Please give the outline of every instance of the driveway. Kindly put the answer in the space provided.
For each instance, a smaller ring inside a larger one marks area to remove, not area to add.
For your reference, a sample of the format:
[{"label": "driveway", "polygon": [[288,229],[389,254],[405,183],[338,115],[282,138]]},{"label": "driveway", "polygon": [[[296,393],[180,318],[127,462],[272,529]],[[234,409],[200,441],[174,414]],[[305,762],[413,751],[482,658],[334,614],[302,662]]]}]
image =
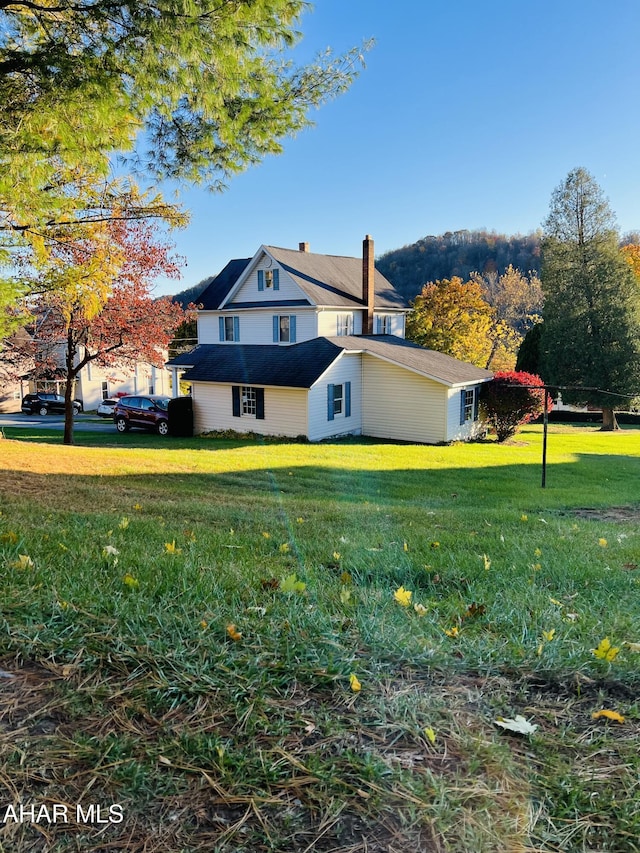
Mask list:
[{"label": "driveway", "polygon": [[[52,414],[44,416],[34,415],[25,415],[21,413],[13,413],[11,414],[0,414],[0,429],[8,427],[15,428],[23,428],[64,429],[64,415]],[[89,414],[79,414],[74,418],[75,430],[106,432],[116,432],[112,418],[102,418]]]}]

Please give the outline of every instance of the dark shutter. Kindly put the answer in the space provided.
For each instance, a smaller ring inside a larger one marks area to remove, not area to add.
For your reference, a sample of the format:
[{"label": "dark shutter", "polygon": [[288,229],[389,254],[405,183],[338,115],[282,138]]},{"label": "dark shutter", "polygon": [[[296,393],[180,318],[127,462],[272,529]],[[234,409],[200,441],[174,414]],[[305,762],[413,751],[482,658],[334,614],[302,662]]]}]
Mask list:
[{"label": "dark shutter", "polygon": [[234,341],[238,342],[240,337],[239,334],[239,316],[238,318],[237,316],[233,318],[234,340]]},{"label": "dark shutter", "polygon": [[460,412],[460,425],[464,425],[465,421],[465,408],[466,390],[462,389],[461,393]]},{"label": "dark shutter", "polygon": [[219,317],[219,339],[222,343],[225,339],[225,324],[224,317],[220,316],[222,317]]},{"label": "dark shutter", "polygon": [[334,420],[334,384],[328,384],[327,389],[328,392],[327,403],[328,408],[327,411],[328,420],[330,421]]},{"label": "dark shutter", "polygon": [[257,274],[258,278],[258,290],[260,291],[264,291],[264,271],[262,270],[258,270]]},{"label": "dark shutter", "polygon": [[234,417],[240,417],[240,386],[232,386],[232,413]]},{"label": "dark shutter", "polygon": [[290,342],[295,344],[296,340],[296,316],[291,314],[290,318]]},{"label": "dark shutter", "polygon": [[344,385],[345,403],[345,417],[351,417],[351,382],[347,381]]},{"label": "dark shutter", "polygon": [[278,343],[280,339],[280,319],[278,315],[273,315],[273,342]]},{"label": "dark shutter", "polygon": [[275,290],[279,290],[279,269],[275,268],[274,270],[273,268],[273,289]]},{"label": "dark shutter", "polygon": [[265,415],[264,404],[264,388],[255,388],[256,400],[256,419],[264,419]]},{"label": "dark shutter", "polygon": [[473,390],[474,390],[474,398],[473,417],[474,421],[478,421],[479,411],[479,398],[480,386],[476,386]]}]

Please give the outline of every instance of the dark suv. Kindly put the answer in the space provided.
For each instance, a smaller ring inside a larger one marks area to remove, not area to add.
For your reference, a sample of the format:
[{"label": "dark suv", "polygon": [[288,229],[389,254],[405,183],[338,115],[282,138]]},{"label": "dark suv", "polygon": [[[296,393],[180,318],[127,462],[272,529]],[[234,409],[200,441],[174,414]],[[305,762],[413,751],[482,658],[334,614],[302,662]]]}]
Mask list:
[{"label": "dark suv", "polygon": [[[64,413],[65,409],[65,400],[63,396],[52,393],[39,392],[34,394],[27,394],[22,400],[21,409],[24,414],[37,414],[44,416],[50,413]],[[82,403],[77,400],[73,400],[73,404],[74,415],[82,411]]]},{"label": "dark suv", "polygon": [[117,430],[122,433],[127,432],[130,428],[135,427],[158,431],[159,435],[167,435],[169,431],[168,412],[169,397],[162,395],[149,395],[145,396],[128,396],[120,398],[117,402],[114,411],[114,422]]}]

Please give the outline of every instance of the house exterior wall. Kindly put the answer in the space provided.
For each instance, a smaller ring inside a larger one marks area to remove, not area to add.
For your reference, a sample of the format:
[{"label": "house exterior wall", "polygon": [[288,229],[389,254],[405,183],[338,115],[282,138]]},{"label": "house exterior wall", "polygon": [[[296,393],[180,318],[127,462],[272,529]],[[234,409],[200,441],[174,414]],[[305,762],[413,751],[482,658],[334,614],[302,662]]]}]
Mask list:
[{"label": "house exterior wall", "polygon": [[[276,307],[270,308],[265,309],[243,309],[236,312],[232,310],[219,312],[200,312],[198,319],[198,343],[203,344],[217,344],[226,342],[220,340],[219,318],[226,316],[237,316],[239,320],[239,344],[273,344],[273,316],[286,315],[292,315],[296,317],[296,342],[301,342],[318,337],[317,326],[317,318],[315,309],[302,309],[298,307]],[[231,345],[236,342],[227,342]]]},{"label": "house exterior wall", "polygon": [[[374,319],[373,328],[374,334],[389,334],[404,338],[405,336],[405,314],[400,312],[385,311],[382,309],[374,311]],[[386,321],[387,330],[383,332],[382,325]]]},{"label": "house exterior wall", "polygon": [[352,311],[347,310],[341,311],[333,310],[319,311],[317,318],[318,329],[317,336],[333,337],[339,335],[339,318],[349,315],[352,319],[352,330],[351,334],[357,335],[362,334],[362,312],[358,310]]},{"label": "house exterior wall", "polygon": [[[298,286],[287,272],[276,264],[270,257],[263,255],[252,269],[247,278],[238,291],[234,293],[230,301],[235,302],[254,302],[259,299],[268,303],[269,301],[306,299],[306,295]],[[278,268],[279,280],[279,289],[266,288],[262,291],[258,291],[258,270],[273,270]]]},{"label": "house exterior wall", "polygon": [[[448,415],[447,420],[448,426],[447,437],[447,441],[466,440],[474,437],[480,433],[483,428],[481,423],[477,420],[466,421],[464,424],[460,424],[461,416],[461,397],[462,389],[448,389]],[[475,388],[476,395],[479,393],[480,385],[470,385],[466,386],[466,391]]]},{"label": "house exterior wall", "polygon": [[[362,433],[362,380],[361,357],[359,353],[350,354],[344,353],[323,375],[308,392],[308,417],[309,429],[308,436],[311,441],[316,441],[333,436]],[[344,384],[350,382],[351,415],[347,417],[343,408],[343,413],[334,415],[334,420],[328,420],[328,386]]]},{"label": "house exterior wall", "polygon": [[447,387],[412,372],[364,353],[362,358],[363,376],[362,433],[368,436],[424,443],[437,443],[447,440],[446,424],[448,400]]},{"label": "house exterior wall", "polygon": [[192,382],[192,393],[194,412],[194,430],[195,434],[217,430],[234,430],[238,432],[254,432],[265,435],[278,435],[288,437],[294,437],[307,434],[307,391],[303,389],[293,389],[270,387],[264,388],[264,419],[247,416],[237,417],[233,415],[232,402],[232,384],[225,384],[202,382]]}]

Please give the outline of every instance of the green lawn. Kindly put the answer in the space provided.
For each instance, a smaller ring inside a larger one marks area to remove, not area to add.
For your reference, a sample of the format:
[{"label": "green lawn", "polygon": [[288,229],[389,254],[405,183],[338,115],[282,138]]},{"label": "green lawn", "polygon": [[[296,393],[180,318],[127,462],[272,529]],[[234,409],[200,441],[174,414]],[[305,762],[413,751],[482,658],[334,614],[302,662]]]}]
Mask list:
[{"label": "green lawn", "polygon": [[[61,446],[61,433],[15,429],[0,444],[0,570],[2,574],[0,668],[15,675],[0,681],[0,851],[162,851],[370,853],[401,851],[640,851],[638,664],[640,660],[640,431],[603,434],[591,427],[550,427],[546,489],[540,489],[541,430],[530,426],[505,447],[489,442],[438,447],[383,444],[366,440],[316,445],[76,432],[76,447]],[[2,803],[69,804],[69,823],[31,825],[3,820]],[[121,805],[123,821],[84,825],[75,820],[75,804]],[[506,731],[495,722],[520,715],[538,728],[528,735]],[[624,721],[592,715],[604,709],[621,715]]]}]

